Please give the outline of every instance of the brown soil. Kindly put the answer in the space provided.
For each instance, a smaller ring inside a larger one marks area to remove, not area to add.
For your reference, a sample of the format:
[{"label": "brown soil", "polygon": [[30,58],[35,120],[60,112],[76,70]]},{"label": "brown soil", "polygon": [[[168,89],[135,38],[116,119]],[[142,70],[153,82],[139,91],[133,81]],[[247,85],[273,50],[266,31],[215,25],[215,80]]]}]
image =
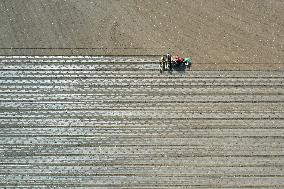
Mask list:
[{"label": "brown soil", "polygon": [[222,63],[234,62],[245,63],[283,63],[284,54],[283,49],[284,39],[283,35],[284,27],[284,3],[280,0],[254,0],[240,1],[218,0],[193,0],[189,1],[185,0],[157,0],[153,1],[133,0],[114,1],[110,0],[98,0],[94,1],[88,0],[74,0],[66,1],[56,0],[50,1],[40,0],[19,0],[15,1],[3,0],[0,4],[0,54],[4,55],[13,54],[63,54],[95,54],[118,54],[123,55],[136,54],[140,55],[151,54],[161,54],[168,51],[185,56],[192,56],[195,62],[205,63],[209,62]]}]

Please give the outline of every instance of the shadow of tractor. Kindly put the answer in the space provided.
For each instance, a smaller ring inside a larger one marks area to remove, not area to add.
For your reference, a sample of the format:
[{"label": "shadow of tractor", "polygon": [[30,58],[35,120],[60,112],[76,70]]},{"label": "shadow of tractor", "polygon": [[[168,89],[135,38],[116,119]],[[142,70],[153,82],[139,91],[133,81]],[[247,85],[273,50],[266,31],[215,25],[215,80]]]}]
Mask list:
[{"label": "shadow of tractor", "polygon": [[172,65],[172,70],[174,71],[181,72],[185,72],[186,70],[189,71],[191,70],[191,67],[192,63],[190,62],[186,64],[185,63],[175,64]]}]

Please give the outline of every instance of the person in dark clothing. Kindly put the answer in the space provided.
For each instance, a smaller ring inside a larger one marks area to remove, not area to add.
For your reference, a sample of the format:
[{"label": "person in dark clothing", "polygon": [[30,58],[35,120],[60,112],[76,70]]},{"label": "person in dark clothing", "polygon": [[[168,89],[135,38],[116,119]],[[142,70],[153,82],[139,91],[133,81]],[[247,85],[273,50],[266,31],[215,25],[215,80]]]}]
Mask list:
[{"label": "person in dark clothing", "polygon": [[169,70],[172,71],[172,57],[170,53],[167,53],[166,55],[168,64]]}]

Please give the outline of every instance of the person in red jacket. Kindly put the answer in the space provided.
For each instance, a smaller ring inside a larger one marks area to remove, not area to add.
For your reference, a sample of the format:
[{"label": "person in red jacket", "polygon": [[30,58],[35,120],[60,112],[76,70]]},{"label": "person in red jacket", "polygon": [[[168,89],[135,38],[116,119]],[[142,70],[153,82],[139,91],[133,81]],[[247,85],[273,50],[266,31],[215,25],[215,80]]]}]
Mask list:
[{"label": "person in red jacket", "polygon": [[176,55],[174,59],[174,61],[175,65],[179,66],[180,64],[184,62],[184,59],[180,57],[177,55]]}]

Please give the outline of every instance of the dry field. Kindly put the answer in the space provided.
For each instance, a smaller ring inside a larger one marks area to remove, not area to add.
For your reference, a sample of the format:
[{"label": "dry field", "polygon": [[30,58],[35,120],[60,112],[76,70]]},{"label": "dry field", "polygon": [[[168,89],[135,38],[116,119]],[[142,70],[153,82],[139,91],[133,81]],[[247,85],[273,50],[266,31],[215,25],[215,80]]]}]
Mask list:
[{"label": "dry field", "polygon": [[0,0],[0,54],[16,54],[20,55],[35,54],[65,55],[76,54],[82,55],[115,54],[119,55],[134,54],[146,55],[161,54],[169,51],[175,53],[193,56],[196,62],[211,62],[222,63],[226,62],[257,63],[283,63],[284,25],[284,2],[280,0],[196,0],[153,0],[149,1],[139,0],[70,0],[66,1],[60,0]]},{"label": "dry field", "polygon": [[[280,0],[175,0],[162,1],[128,0],[0,0],[0,188],[144,188],[202,188],[251,189],[284,188],[284,67],[283,58],[284,2]],[[193,63],[190,70],[160,74],[158,68],[159,55],[168,51],[193,57]]]},{"label": "dry field", "polygon": [[248,70],[229,70],[225,67],[213,70],[215,63],[208,69],[194,63],[190,71],[159,74],[157,57],[77,57],[21,57],[1,56],[0,61],[0,120],[1,151],[0,160],[0,187],[88,187],[111,188],[181,188],[185,187],[202,188],[283,188],[284,142],[284,86],[283,71],[271,69],[263,70],[254,69]]}]

